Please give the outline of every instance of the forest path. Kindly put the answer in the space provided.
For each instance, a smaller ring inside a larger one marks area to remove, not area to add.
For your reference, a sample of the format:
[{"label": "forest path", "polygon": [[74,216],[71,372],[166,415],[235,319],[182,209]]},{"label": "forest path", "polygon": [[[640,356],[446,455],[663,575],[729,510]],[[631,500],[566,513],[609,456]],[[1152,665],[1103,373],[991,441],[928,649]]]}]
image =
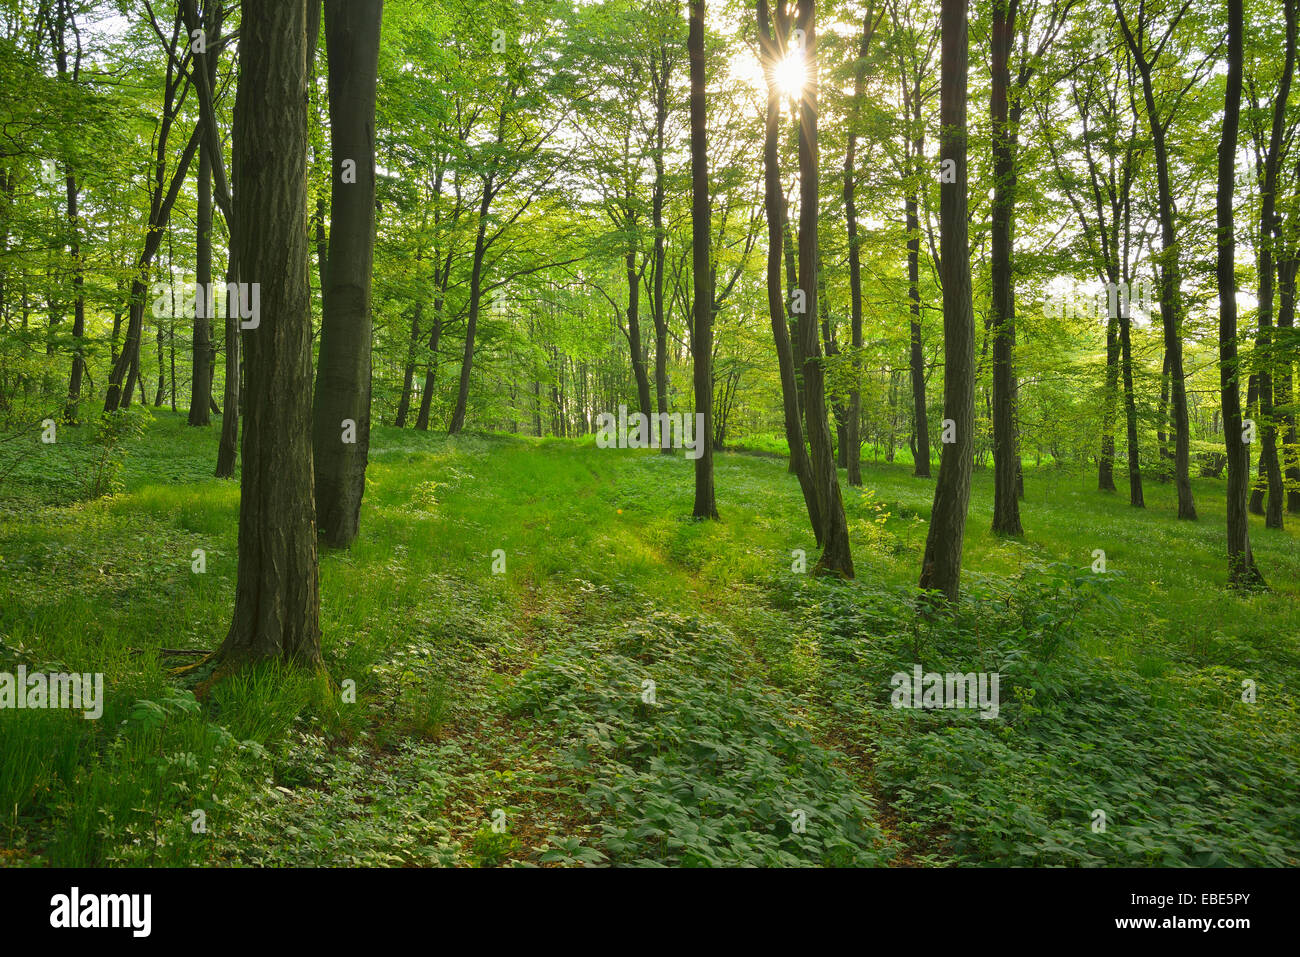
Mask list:
[{"label": "forest path", "polygon": [[[692,462],[682,458],[549,442],[493,441],[489,447],[470,437],[449,444],[432,462],[386,450],[373,470],[380,514],[429,484],[406,474],[409,466],[435,467],[433,513],[440,528],[420,537],[463,552],[442,562],[468,569],[466,586],[490,593],[502,635],[481,637],[483,669],[472,684],[474,720],[452,720],[438,740],[469,756],[487,773],[462,776],[448,804],[460,816],[454,827],[466,856],[480,861],[758,863],[886,863],[908,859],[871,777],[869,760],[811,689],[778,681],[782,667],[759,652],[762,633],[789,634],[800,626],[765,595],[764,580],[788,570],[792,547],[809,548],[796,487],[779,461],[745,456],[721,456],[717,470],[729,489],[723,522],[695,523],[689,516]],[[789,485],[787,497],[773,496],[773,483]]]}]

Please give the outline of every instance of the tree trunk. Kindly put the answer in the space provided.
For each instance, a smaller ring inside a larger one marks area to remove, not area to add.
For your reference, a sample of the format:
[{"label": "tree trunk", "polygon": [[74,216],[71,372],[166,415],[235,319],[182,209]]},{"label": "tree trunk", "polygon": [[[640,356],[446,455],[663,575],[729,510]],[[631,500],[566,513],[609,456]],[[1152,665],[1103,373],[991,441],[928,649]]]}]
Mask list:
[{"label": "tree trunk", "polygon": [[306,3],[302,0],[243,0],[239,46],[240,74],[233,135],[237,192],[235,248],[243,278],[260,285],[260,321],[248,339],[246,421],[243,438],[237,581],[232,624],[219,653],[222,661],[232,665],[251,659],[281,659],[321,666],[317,546],[312,485],[310,288],[308,278],[306,157],[307,143]]},{"label": "tree trunk", "polygon": [[627,313],[628,335],[631,358],[637,388],[638,408],[647,418],[647,422],[652,420],[654,409],[651,403],[648,373],[642,341],[640,321],[640,288],[641,276],[636,266],[637,252],[629,238],[629,245],[625,253],[625,269],[628,286],[628,300]]},{"label": "tree trunk", "polygon": [[941,169],[950,174],[942,177],[940,199],[940,231],[945,341],[944,412],[955,428],[955,441],[944,442],[919,587],[941,591],[950,602],[959,596],[961,562],[973,462],[974,416],[974,325],[968,243],[967,194],[967,101],[968,41],[966,0],[941,0]]},{"label": "tree trunk", "polygon": [[[659,58],[651,72],[655,90],[655,177],[652,196],[652,222],[653,230],[651,307],[655,331],[655,380],[657,407],[659,414],[669,413],[667,365],[667,351],[668,329],[664,293],[665,243],[664,211],[666,188],[664,149],[665,134],[668,117],[668,90],[671,68],[666,45],[661,44]],[[665,444],[661,448],[661,454],[672,455],[674,450]]]},{"label": "tree trunk", "polygon": [[[758,0],[758,18],[762,56],[768,94],[764,146],[765,209],[768,223],[767,289],[770,320],[773,332],[781,381],[785,430],[792,469],[799,483],[818,546],[823,545],[823,527],[802,425],[799,388],[795,373],[795,362],[790,339],[786,299],[783,286],[782,265],[785,205],[779,167],[780,102],[781,92],[773,72],[781,54],[778,42],[773,36],[767,0]],[[785,41],[782,26],[778,21],[777,30],[781,44]]]},{"label": "tree trunk", "polygon": [[193,322],[191,396],[187,422],[192,426],[206,426],[210,425],[211,371],[208,366],[211,355],[211,317],[207,313],[206,305],[210,298],[207,291],[212,288],[212,208],[211,157],[205,141],[200,146],[199,168],[197,189],[198,199],[196,222],[196,302]]},{"label": "tree trunk", "polygon": [[[1261,193],[1258,266],[1259,288],[1257,317],[1258,333],[1256,351],[1259,356],[1259,417],[1261,421],[1260,469],[1267,481],[1267,507],[1264,511],[1266,528],[1282,528],[1285,493],[1278,448],[1278,424],[1275,418],[1274,370],[1282,366],[1273,352],[1274,268],[1274,244],[1277,227],[1276,196],[1288,100],[1296,54],[1296,21],[1295,0],[1285,0],[1287,27],[1286,51],[1274,105],[1269,143],[1264,160],[1264,180]],[[1289,372],[1290,360],[1288,356],[1286,366]],[[1262,488],[1255,493],[1263,496]]]},{"label": "tree trunk", "polygon": [[864,93],[866,61],[875,27],[872,8],[868,8],[863,20],[863,28],[854,75],[854,84],[845,160],[843,193],[846,213],[850,282],[852,369],[852,384],[850,389],[844,442],[847,447],[847,481],[850,486],[862,486],[860,421],[861,417],[861,353],[863,347],[861,273],[856,201],[856,172],[857,122]]},{"label": "tree trunk", "polygon": [[712,301],[710,249],[711,209],[708,174],[706,108],[706,67],[704,41],[705,0],[691,0],[688,41],[690,84],[690,137],[692,212],[693,306],[694,317],[691,333],[696,415],[703,415],[703,425],[695,437],[701,454],[695,461],[695,490],[693,518],[718,520],[714,486],[713,463]]},{"label": "tree trunk", "polygon": [[[1300,514],[1300,440],[1297,435],[1296,415],[1292,408],[1294,381],[1292,369],[1294,357],[1283,353],[1277,384],[1277,405],[1288,410],[1281,419],[1284,429],[1283,449],[1286,463],[1287,511],[1293,514]],[[1292,251],[1279,261],[1279,298],[1278,327],[1289,339],[1293,334],[1295,312],[1297,268],[1300,263]]]},{"label": "tree trunk", "polygon": [[[218,478],[233,478],[239,444],[239,416],[241,401],[241,340],[240,319],[238,311],[227,308],[225,323],[226,352],[222,420],[222,426],[214,475]],[[228,268],[226,276],[227,283],[237,281],[237,274],[234,268]],[[231,258],[236,255],[232,237]]]},{"label": "tree trunk", "polygon": [[[201,127],[196,127],[182,152],[170,181],[166,181],[169,135],[182,106],[185,79],[175,73],[179,59],[169,55],[166,84],[150,182],[151,200],[143,247],[135,262],[131,285],[129,317],[123,348],[110,370],[104,410],[110,412],[129,405],[138,377],[147,281],[151,266],[169,222],[171,212],[201,138]],[[179,20],[183,15],[179,8],[176,15]]]},{"label": "tree trunk", "polygon": [[1119,327],[1126,424],[1126,437],[1130,491],[1130,506],[1144,509],[1144,499],[1140,466],[1140,451],[1134,386],[1131,341],[1131,319],[1126,310],[1119,318]]},{"label": "tree trunk", "polygon": [[921,334],[921,302],[919,288],[919,259],[920,243],[919,210],[920,179],[924,174],[920,167],[924,160],[924,135],[921,117],[921,82],[918,76],[912,91],[913,125],[911,163],[911,174],[913,181],[905,202],[908,261],[908,290],[910,314],[910,348],[909,359],[913,401],[914,441],[914,477],[930,477],[930,446],[926,403],[924,357]]},{"label": "tree trunk", "polygon": [[481,307],[483,263],[486,251],[486,235],[487,217],[492,196],[492,178],[490,173],[485,183],[479,215],[478,227],[472,263],[468,317],[456,403],[448,434],[457,434],[462,431],[466,415],[478,316]]},{"label": "tree trunk", "polygon": [[314,398],[312,434],[317,526],[325,544],[336,547],[348,546],[357,536],[369,449],[371,392],[371,281],[375,224],[375,105],[383,0],[324,0],[333,181],[331,191],[328,276],[323,283],[323,310]]},{"label": "tree trunk", "polygon": [[1017,490],[1018,454],[1014,406],[1014,376],[1015,308],[1012,268],[1013,223],[1016,182],[1015,160],[1016,132],[1009,116],[1008,94],[1010,86],[1009,57],[1016,26],[1016,0],[993,0],[991,35],[992,79],[990,106],[994,183],[991,230],[991,319],[993,335],[992,383],[995,490],[992,530],[997,535],[1022,536]]},{"label": "tree trunk", "polygon": [[419,298],[414,305],[411,323],[411,332],[407,356],[403,371],[403,383],[399,403],[395,414],[394,427],[404,428],[409,414],[418,349],[421,334],[420,329],[423,310],[423,300]]},{"label": "tree trunk", "polygon": [[68,220],[70,232],[70,253],[73,264],[74,316],[72,335],[74,341],[72,367],[70,372],[68,394],[64,417],[67,422],[77,422],[85,364],[84,355],[85,315],[84,271],[82,260],[78,203],[79,189],[70,165],[65,180]]},{"label": "tree trunk", "polygon": [[1197,518],[1189,475],[1190,435],[1181,336],[1182,317],[1181,278],[1174,206],[1165,133],[1167,122],[1160,119],[1155,101],[1151,64],[1140,49],[1116,0],[1122,31],[1138,65],[1142,80],[1143,95],[1148,118],[1156,167],[1159,216],[1161,228],[1160,279],[1162,321],[1171,393],[1175,436],[1175,479],[1178,497],[1178,515],[1180,519],[1193,520]]},{"label": "tree trunk", "polygon": [[800,217],[798,243],[799,288],[803,292],[805,307],[798,324],[804,362],[805,422],[809,435],[810,455],[818,505],[823,524],[823,551],[816,570],[852,579],[854,575],[846,518],[832,449],[826,402],[825,379],[817,321],[819,284],[817,280],[819,261],[818,208],[819,186],[818,141],[818,67],[815,1],[800,2],[796,24],[804,38],[805,79],[799,104],[798,156],[800,175]]},{"label": "tree trunk", "polygon": [[[209,426],[212,400],[211,387],[213,377],[212,318],[205,305],[215,299],[207,293],[212,287],[213,171],[213,142],[205,135],[199,144],[199,165],[197,183],[196,246],[196,304],[193,322],[191,396],[187,422],[191,426]],[[204,71],[209,93],[216,88],[217,56],[206,52],[210,43],[214,50],[219,39],[221,3],[208,3],[204,12],[205,52],[195,54],[195,69]]]},{"label": "tree trunk", "polygon": [[420,406],[415,427],[418,431],[427,431],[429,424],[431,406],[438,368],[438,354],[442,325],[442,316],[443,298],[440,293],[434,300],[434,322],[430,333],[428,349],[429,354]]},{"label": "tree trunk", "polygon": [[1233,587],[1253,587],[1263,583],[1251,551],[1246,496],[1249,480],[1248,445],[1243,441],[1237,346],[1237,321],[1233,192],[1242,81],[1242,62],[1243,0],[1228,0],[1228,65],[1223,126],[1218,155],[1218,174],[1216,199],[1217,243],[1217,275],[1220,315],[1219,339],[1221,392],[1227,460],[1227,534],[1229,581]]}]

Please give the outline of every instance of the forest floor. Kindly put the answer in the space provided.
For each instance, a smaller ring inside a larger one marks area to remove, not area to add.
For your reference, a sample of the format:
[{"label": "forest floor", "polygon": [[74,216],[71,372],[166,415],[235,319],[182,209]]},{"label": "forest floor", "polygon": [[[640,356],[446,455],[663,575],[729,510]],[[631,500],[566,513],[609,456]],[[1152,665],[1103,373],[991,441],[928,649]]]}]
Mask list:
[{"label": "forest floor", "polygon": [[[119,456],[89,440],[88,429],[61,428],[55,445],[7,446],[0,463],[0,670],[103,672],[106,696],[100,721],[54,710],[0,710],[0,865],[648,864],[653,865],[1300,864],[1300,519],[1275,532],[1252,516],[1252,544],[1271,589],[1244,597],[1225,591],[1223,482],[1196,480],[1197,523],[1177,521],[1173,486],[1148,479],[1145,511],[1095,489],[1095,474],[1029,469],[1020,541],[991,535],[992,475],[976,472],[965,546],[964,601],[948,611],[925,611],[914,590],[934,483],[912,477],[908,466],[865,463],[863,489],[844,487],[858,581],[821,581],[795,571],[798,548],[817,558],[796,484],[779,458],[723,453],[715,461],[720,522],[691,522],[692,462],[680,456],[597,448],[588,441],[374,431],[359,541],[321,556],[321,618],[328,679],[268,666],[213,683],[200,654],[218,647],[229,623],[235,577],[238,483],[211,479],[217,429],[188,429],[183,415],[157,411],[141,435],[126,441],[119,493],[87,498],[101,464]],[[999,712],[892,708],[891,675],[928,671],[1000,674]],[[1105,550],[1105,573],[1093,573],[1094,550]]]}]

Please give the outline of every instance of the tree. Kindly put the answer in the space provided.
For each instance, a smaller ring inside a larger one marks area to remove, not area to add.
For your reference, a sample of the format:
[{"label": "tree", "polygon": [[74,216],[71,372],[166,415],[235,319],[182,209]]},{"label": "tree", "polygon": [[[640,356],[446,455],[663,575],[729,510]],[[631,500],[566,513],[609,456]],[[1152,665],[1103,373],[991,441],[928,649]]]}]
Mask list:
[{"label": "tree", "polygon": [[[1015,340],[1015,304],[1012,262],[1018,177],[1019,128],[1024,106],[1025,89],[1043,55],[1054,40],[1074,0],[1058,0],[1031,56],[1026,49],[1013,82],[1010,67],[1013,42],[1018,32],[1019,0],[993,0],[991,32],[991,80],[990,105],[993,187],[990,238],[991,307],[989,321],[993,339],[992,380],[994,479],[994,512],[992,528],[996,534],[1015,536],[1022,535],[1019,507],[1021,468],[1015,409],[1018,389],[1014,365]],[[1026,13],[1026,32],[1033,31],[1036,4]]]},{"label": "tree", "polygon": [[1166,141],[1167,129],[1176,113],[1181,94],[1162,112],[1156,100],[1154,71],[1169,41],[1192,1],[1187,0],[1172,17],[1161,38],[1148,47],[1152,18],[1145,5],[1141,6],[1135,26],[1131,26],[1125,14],[1123,0],[1113,0],[1125,40],[1138,68],[1156,167],[1159,216],[1161,232],[1160,277],[1161,313],[1175,434],[1175,479],[1178,497],[1178,518],[1192,520],[1197,518],[1189,474],[1190,433],[1182,343],[1183,304],[1181,298],[1181,273],[1173,191],[1171,183],[1169,153]]},{"label": "tree", "polygon": [[[211,66],[194,71],[200,114],[196,135],[200,137],[211,177],[212,197],[222,212],[231,241],[226,274],[227,289],[240,278],[237,250],[233,240],[235,229],[235,213],[216,114],[215,62],[222,43],[221,32],[224,14],[219,2],[205,8],[204,19],[200,19],[195,0],[182,0],[180,7],[190,37],[202,28],[204,64],[211,57]],[[226,351],[224,397],[215,478],[233,477],[238,447],[241,373],[241,315],[228,298],[225,322],[225,347]],[[205,278],[202,254],[199,261],[199,282],[211,281],[210,254],[210,210],[207,210],[208,260]],[[205,239],[201,212],[198,248],[201,255]],[[204,293],[204,315],[210,312],[205,305],[215,300]],[[210,335],[210,326],[205,319],[205,336]],[[202,203],[204,190],[200,181],[200,199]],[[195,425],[193,405],[190,422]],[[198,319],[196,306],[196,337]]]},{"label": "tree", "polygon": [[967,226],[967,104],[968,42],[966,0],[941,0],[940,260],[942,273],[945,345],[944,414],[949,421],[951,441],[944,441],[920,579],[920,588],[940,591],[951,602],[959,596],[961,562],[973,464],[974,432],[974,328]]},{"label": "tree", "polygon": [[[74,348],[64,419],[69,422],[77,422],[83,378],[85,373],[84,344],[86,317],[85,272],[82,260],[81,224],[78,203],[80,192],[75,170],[71,162],[64,162],[64,181],[70,253],[73,264],[74,310],[73,338]],[[50,14],[50,31],[59,79],[75,87],[80,81],[83,50],[70,0],[57,0]],[[75,44],[72,66],[69,71],[67,33],[73,32]]]},{"label": "tree", "polygon": [[700,437],[700,455],[695,461],[695,491],[693,518],[718,520],[713,478],[713,429],[712,326],[713,296],[710,265],[710,228],[711,222],[708,167],[706,108],[706,63],[704,41],[705,0],[691,0],[688,42],[690,85],[690,134],[692,210],[693,318],[691,333],[696,415],[703,415],[703,428]]},{"label": "tree", "polygon": [[883,11],[877,15],[870,3],[864,15],[857,59],[854,67],[853,94],[844,167],[843,194],[846,216],[850,278],[851,336],[852,353],[851,362],[853,380],[849,395],[845,440],[846,452],[847,481],[850,486],[862,486],[860,425],[861,415],[861,356],[863,345],[863,328],[860,242],[856,202],[857,171],[856,158],[858,132],[856,126],[863,97],[867,58],[874,35],[883,17]]},{"label": "tree", "polygon": [[1247,494],[1250,478],[1248,446],[1244,440],[1239,381],[1240,373],[1237,350],[1237,320],[1234,221],[1234,178],[1242,83],[1242,64],[1243,0],[1228,0],[1228,70],[1226,82],[1224,115],[1218,155],[1218,174],[1216,200],[1217,242],[1216,274],[1219,297],[1219,338],[1221,394],[1227,462],[1227,530],[1229,581],[1233,587],[1253,587],[1264,583],[1250,548]]},{"label": "tree", "polygon": [[[1066,140],[1068,152],[1056,143],[1056,125],[1046,114],[1045,103],[1038,103],[1043,143],[1048,149],[1059,186],[1068,198],[1080,227],[1079,237],[1099,279],[1107,284],[1107,357],[1102,408],[1102,440],[1098,466],[1100,490],[1113,490],[1114,412],[1122,382],[1126,435],[1126,451],[1131,507],[1143,508],[1144,502],[1132,341],[1132,308],[1135,298],[1134,269],[1135,249],[1147,233],[1147,222],[1134,195],[1144,149],[1138,130],[1140,116],[1128,108],[1127,98],[1137,83],[1136,66],[1125,45],[1119,57],[1107,30],[1089,36],[1096,44],[1063,68],[1068,75],[1067,125],[1078,132]],[[1082,159],[1082,173],[1071,169],[1070,154]]]},{"label": "tree", "polygon": [[1012,269],[1013,226],[1016,182],[1016,138],[1021,102],[1010,105],[1010,53],[1017,26],[1018,0],[993,0],[991,35],[991,85],[990,108],[994,178],[991,235],[991,318],[993,341],[993,451],[995,464],[993,532],[1014,537],[1022,534],[1016,483],[1020,468],[1014,414],[1015,374],[1013,364],[1015,333],[1015,308]]},{"label": "tree", "polygon": [[896,41],[902,44],[897,55],[903,106],[908,128],[904,141],[903,173],[907,185],[905,202],[907,263],[910,318],[909,365],[913,412],[913,440],[914,476],[930,478],[930,445],[926,390],[925,360],[922,343],[920,277],[920,225],[919,216],[925,171],[925,127],[923,119],[924,104],[931,94],[923,84],[930,73],[931,57],[940,31],[921,30],[909,19],[905,19],[897,3],[890,3]]},{"label": "tree", "polygon": [[383,0],[324,0],[324,16],[328,71],[332,175],[328,272],[323,281],[323,312],[314,396],[312,433],[317,525],[325,542],[338,548],[352,543],[358,532],[369,446],[371,411],[371,286],[375,225],[375,104]]},{"label": "tree", "polygon": [[814,483],[823,525],[823,552],[817,564],[818,570],[851,579],[854,575],[847,525],[832,447],[826,402],[825,375],[817,323],[819,251],[818,224],[819,211],[818,86],[818,68],[815,0],[800,0],[795,28],[803,32],[805,76],[800,98],[798,136],[800,215],[798,242],[798,281],[804,307],[798,318],[798,332],[802,347],[805,417],[808,432]]},{"label": "tree", "polygon": [[1267,510],[1263,503],[1265,488],[1257,486],[1250,496],[1250,511],[1265,514],[1266,527],[1279,528],[1283,527],[1284,487],[1278,449],[1274,373],[1291,363],[1279,363],[1274,353],[1273,322],[1275,295],[1274,253],[1280,229],[1277,214],[1277,197],[1288,101],[1296,57],[1296,36],[1297,20],[1295,0],[1284,0],[1286,35],[1283,63],[1273,104],[1272,119],[1267,145],[1263,152],[1257,262],[1259,295],[1257,312],[1258,402],[1261,441],[1260,470],[1267,484]]},{"label": "tree", "polygon": [[[222,163],[222,157],[213,153],[221,150],[220,139],[204,135],[200,143],[197,182],[196,238],[196,287],[202,294],[196,303],[191,349],[192,360],[191,397],[187,423],[192,426],[210,425],[214,355],[211,332],[211,317],[206,308],[199,308],[197,302],[207,303],[207,291],[212,284],[213,174],[214,163]],[[201,13],[195,9],[195,0],[183,0],[187,31],[193,36],[195,30],[202,29],[204,41],[195,57],[194,70],[200,85],[200,109],[206,114],[200,122],[206,124],[210,115],[215,125],[215,94],[220,34],[224,12],[222,4],[213,0],[206,1]]]},{"label": "tree", "polygon": [[768,225],[768,248],[766,282],[770,321],[774,337],[781,387],[785,431],[792,469],[798,480],[818,546],[824,544],[824,528],[803,430],[800,397],[782,282],[782,258],[785,227],[785,198],[781,181],[779,149],[781,91],[776,78],[777,65],[785,55],[790,26],[785,0],[778,0],[774,22],[766,0],[758,0],[757,9],[761,58],[768,93],[765,123],[764,154],[765,209]]},{"label": "tree", "polygon": [[155,154],[149,183],[150,208],[142,247],[135,261],[129,289],[129,315],[124,346],[111,370],[104,409],[110,412],[129,405],[138,378],[148,275],[167,228],[171,214],[201,137],[201,127],[197,125],[183,151],[169,180],[167,176],[170,133],[178,120],[190,86],[189,66],[192,46],[189,35],[182,33],[183,14],[179,4],[169,33],[151,16],[151,24],[165,51],[167,62],[161,115],[155,141]]},{"label": "tree", "polygon": [[239,39],[239,78],[233,133],[236,201],[234,246],[243,279],[259,285],[259,317],[246,342],[246,386],[236,588],[232,623],[219,654],[229,664],[258,659],[282,659],[316,667],[321,663],[317,544],[312,486],[311,411],[311,329],[308,273],[306,157],[307,151],[306,0],[243,0]]}]

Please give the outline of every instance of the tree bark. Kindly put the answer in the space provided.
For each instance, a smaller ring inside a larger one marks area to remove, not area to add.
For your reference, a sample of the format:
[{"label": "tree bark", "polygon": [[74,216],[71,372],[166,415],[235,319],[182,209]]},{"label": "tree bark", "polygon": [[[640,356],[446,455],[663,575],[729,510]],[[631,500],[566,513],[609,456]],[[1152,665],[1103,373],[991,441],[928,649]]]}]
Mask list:
[{"label": "tree bark", "polygon": [[1010,87],[1009,57],[1016,26],[1017,0],[993,0],[991,35],[992,82],[990,104],[994,186],[991,229],[991,318],[993,337],[992,383],[993,397],[993,450],[995,465],[993,533],[1015,537],[1023,534],[1017,493],[1018,453],[1014,406],[1014,375],[1015,309],[1012,267],[1013,224],[1016,182],[1015,158],[1016,134],[1009,110],[1008,95]]},{"label": "tree bark", "polygon": [[[654,231],[651,270],[651,309],[655,332],[655,385],[658,412],[662,414],[669,412],[667,364],[668,328],[664,296],[665,242],[664,209],[666,194],[666,176],[664,155],[666,126],[668,118],[668,94],[672,65],[666,44],[661,43],[657,60],[652,61],[651,76],[655,99],[655,133],[654,160],[655,176],[652,194],[652,227]],[[665,444],[661,448],[661,454],[672,455],[674,450]]]},{"label": "tree bark", "polygon": [[861,353],[863,347],[861,273],[856,201],[856,172],[857,124],[865,83],[866,59],[878,20],[873,20],[874,10],[870,5],[864,15],[862,32],[854,74],[853,97],[850,114],[844,169],[843,193],[846,213],[848,244],[851,313],[852,383],[849,395],[845,436],[847,481],[850,486],[862,486],[860,425],[861,415]]},{"label": "tree bark", "polygon": [[410,337],[407,357],[404,365],[402,389],[394,420],[394,426],[398,428],[405,427],[410,408],[418,348],[421,337],[421,325],[423,310],[423,300],[419,299],[413,306]]},{"label": "tree bark", "polygon": [[765,210],[768,223],[767,288],[770,321],[773,333],[781,382],[785,431],[792,470],[798,480],[817,544],[823,546],[823,526],[802,425],[799,387],[795,373],[795,363],[789,332],[789,323],[782,271],[785,205],[779,165],[780,107],[781,92],[774,73],[786,36],[783,3],[779,6],[774,33],[767,0],[757,0],[761,55],[768,93],[764,145]]},{"label": "tree bark", "polygon": [[1250,476],[1247,444],[1243,441],[1237,346],[1237,321],[1233,192],[1242,82],[1242,60],[1243,0],[1228,0],[1228,65],[1223,126],[1219,148],[1216,202],[1217,242],[1217,278],[1220,314],[1219,328],[1220,377],[1227,465],[1227,543],[1230,586],[1241,588],[1259,586],[1263,580],[1251,553],[1246,495]]},{"label": "tree bark", "polygon": [[937,590],[952,602],[959,596],[961,562],[973,464],[974,428],[974,325],[968,243],[967,158],[967,101],[968,41],[966,0],[941,0],[941,168],[952,175],[942,177],[940,189],[940,245],[945,335],[944,414],[955,425],[955,442],[944,442],[920,580],[920,588]]},{"label": "tree bark", "polygon": [[908,290],[911,319],[909,363],[913,401],[914,455],[914,477],[930,477],[930,447],[926,401],[926,387],[921,324],[921,301],[919,287],[919,264],[920,242],[919,209],[920,178],[924,175],[920,167],[924,160],[924,135],[921,116],[921,80],[917,76],[912,90],[911,101],[913,125],[911,157],[911,174],[913,181],[905,201],[908,262]]},{"label": "tree bark", "polygon": [[[1287,0],[1284,4],[1287,26],[1285,56],[1274,104],[1269,143],[1264,158],[1264,175],[1260,203],[1258,271],[1259,289],[1257,317],[1258,331],[1256,351],[1260,358],[1258,365],[1258,390],[1261,445],[1260,470],[1266,478],[1267,508],[1263,507],[1264,488],[1257,487],[1251,498],[1251,510],[1265,513],[1265,526],[1271,528],[1282,528],[1285,496],[1278,446],[1278,424],[1275,417],[1274,368],[1281,369],[1281,364],[1273,353],[1273,317],[1275,297],[1274,249],[1277,230],[1276,198],[1287,107],[1296,55],[1296,19],[1295,0]],[[1285,364],[1289,372],[1289,358]]]},{"label": "tree bark", "polygon": [[259,324],[249,334],[236,587],[232,624],[218,655],[226,666],[257,659],[277,659],[321,666],[317,546],[312,485],[311,414],[311,331],[307,230],[306,152],[307,138],[306,3],[302,0],[243,0],[239,46],[240,78],[235,107],[234,167],[237,184],[235,248],[243,278],[260,286]]},{"label": "tree bark", "polygon": [[826,401],[825,380],[818,326],[819,207],[818,108],[818,65],[815,0],[800,0],[796,25],[804,37],[805,78],[799,104],[798,156],[800,175],[800,215],[798,245],[799,288],[804,294],[805,311],[797,319],[802,348],[805,403],[805,423],[808,430],[813,475],[823,527],[823,551],[816,567],[818,573],[834,574],[850,579],[855,576],[847,525],[832,448]]},{"label": "tree bark", "polygon": [[371,285],[375,223],[375,105],[383,0],[324,0],[333,181],[331,190],[329,268],[322,289],[323,314],[317,363],[312,430],[317,526],[325,544],[344,548],[357,537],[368,457],[371,410]]},{"label": "tree bark", "polygon": [[690,84],[690,135],[692,212],[693,306],[694,318],[691,333],[696,415],[703,415],[703,426],[696,437],[701,454],[695,461],[695,490],[693,518],[718,520],[714,485],[713,462],[712,302],[710,248],[711,209],[708,174],[706,107],[706,68],[704,42],[705,0],[691,0],[688,41]]},{"label": "tree bark", "polygon": [[[213,143],[211,137],[203,136],[199,146],[199,165],[197,181],[196,248],[196,304],[191,344],[192,366],[190,407],[187,421],[190,426],[209,426],[212,401],[211,387],[213,378],[212,318],[205,305],[214,298],[207,293],[212,287],[213,173],[213,149],[220,149],[220,143]],[[217,54],[223,8],[219,2],[209,2],[205,7],[202,18],[205,41],[203,53],[196,53],[195,70],[204,72],[207,94],[201,97],[200,109],[204,109],[216,86],[217,72]],[[192,19],[187,15],[187,28],[198,21],[197,10]]]},{"label": "tree bark", "polygon": [[1118,17],[1127,43],[1138,65],[1156,165],[1159,217],[1161,228],[1160,281],[1162,321],[1172,403],[1175,437],[1175,477],[1178,499],[1178,515],[1180,519],[1193,520],[1197,518],[1189,474],[1190,448],[1190,433],[1181,337],[1182,315],[1181,290],[1181,271],[1167,147],[1165,137],[1166,122],[1161,120],[1155,102],[1151,62],[1147,60],[1125,17],[1119,0],[1115,0]]},{"label": "tree bark", "polygon": [[177,51],[185,49],[184,39],[178,44],[184,17],[182,10],[177,9],[169,53],[162,108],[150,181],[150,209],[143,247],[135,262],[130,287],[128,322],[123,347],[110,371],[104,411],[110,412],[129,405],[138,378],[148,275],[170,219],[170,214],[194,156],[201,136],[200,127],[196,127],[182,152],[169,183],[166,177],[170,133],[179,115],[189,78],[182,68],[183,56]]}]

